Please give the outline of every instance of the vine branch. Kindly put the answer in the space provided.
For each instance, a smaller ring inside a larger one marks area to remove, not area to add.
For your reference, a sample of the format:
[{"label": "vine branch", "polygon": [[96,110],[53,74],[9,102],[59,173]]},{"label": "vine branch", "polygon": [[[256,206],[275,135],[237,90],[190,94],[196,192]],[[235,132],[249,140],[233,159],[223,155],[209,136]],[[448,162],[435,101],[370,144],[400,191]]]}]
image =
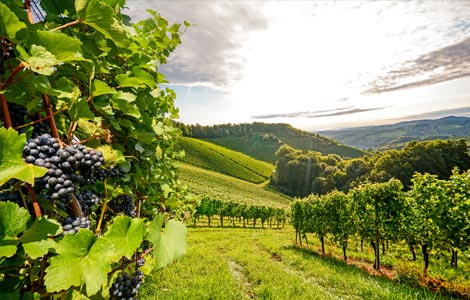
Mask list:
[{"label": "vine branch", "polygon": [[26,185],[32,201],[33,207],[36,217],[38,217],[42,216],[41,210],[34,190],[31,185],[32,184],[27,183]]},{"label": "vine branch", "polygon": [[4,94],[0,94],[1,107],[2,111],[2,115],[4,116],[4,120],[6,125],[6,128],[8,128],[12,127],[12,123],[9,111],[8,106],[5,95]]},{"label": "vine branch", "polygon": [[53,136],[58,140],[59,144],[63,145],[62,144],[62,143],[59,136],[53,113],[51,108],[49,96],[46,94],[42,94],[42,99],[43,97],[44,104],[46,111],[47,116],[48,116],[51,129]]},{"label": "vine branch", "polygon": [[26,0],[24,1],[25,7],[25,9],[27,13],[29,22],[32,24],[34,23],[34,21],[30,5],[30,0]]},{"label": "vine branch", "polygon": [[58,27],[51,29],[54,30],[61,30],[75,25],[81,23],[81,21],[82,20],[78,19],[77,20],[67,23]]},{"label": "vine branch", "polygon": [[102,208],[99,221],[98,222],[95,232],[97,234],[101,232],[101,225],[104,218],[104,215],[107,207],[108,197],[107,187],[106,183],[106,179],[104,179],[103,184],[104,182],[105,200],[105,201]]},{"label": "vine branch", "polygon": [[152,247],[146,250],[140,255],[131,260],[128,260],[124,265],[124,261],[122,265],[114,269],[113,269],[106,274],[111,275],[117,271],[124,269],[127,266],[133,263],[149,254],[149,253],[153,251],[154,247]]},{"label": "vine branch", "polygon": [[16,67],[7,79],[4,84],[1,85],[1,89],[4,90],[12,83],[14,78],[20,71],[24,69],[25,66],[24,66],[23,62]]}]

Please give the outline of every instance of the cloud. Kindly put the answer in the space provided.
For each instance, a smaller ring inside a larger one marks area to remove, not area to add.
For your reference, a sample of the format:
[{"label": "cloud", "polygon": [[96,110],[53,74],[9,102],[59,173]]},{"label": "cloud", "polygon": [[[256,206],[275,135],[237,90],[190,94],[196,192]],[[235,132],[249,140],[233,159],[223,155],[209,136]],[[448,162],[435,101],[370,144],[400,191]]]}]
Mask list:
[{"label": "cloud", "polygon": [[370,111],[379,110],[386,108],[386,107],[365,108],[349,107],[344,107],[340,108],[326,110],[312,111],[295,112],[291,113],[271,114],[265,115],[252,116],[251,119],[262,119],[283,118],[317,118],[335,116],[352,114],[357,113]]},{"label": "cloud", "polygon": [[369,83],[369,87],[363,94],[375,94],[435,84],[463,77],[470,76],[470,38],[466,38],[456,43],[428,53],[420,56],[414,60],[406,61],[397,68],[377,78]]},{"label": "cloud", "polygon": [[262,3],[251,3],[244,1],[164,1],[131,0],[127,2],[128,10],[123,12],[129,14],[133,21],[149,17],[144,10],[151,9],[157,11],[171,22],[181,23],[185,20],[193,25],[186,32],[182,37],[182,43],[170,57],[168,64],[161,68],[162,73],[166,75],[171,83],[180,84],[195,84],[208,86],[214,88],[224,89],[240,79],[245,62],[239,51],[252,32],[266,29],[269,25],[267,19],[260,13]]}]

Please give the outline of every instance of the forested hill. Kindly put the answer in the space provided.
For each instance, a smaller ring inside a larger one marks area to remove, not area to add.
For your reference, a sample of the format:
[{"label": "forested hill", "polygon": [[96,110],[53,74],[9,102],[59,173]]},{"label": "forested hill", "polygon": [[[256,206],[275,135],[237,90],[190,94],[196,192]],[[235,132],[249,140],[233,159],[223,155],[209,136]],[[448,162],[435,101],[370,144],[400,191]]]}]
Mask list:
[{"label": "forested hill", "polygon": [[321,135],[297,129],[288,124],[271,124],[256,122],[255,123],[233,124],[226,124],[209,126],[177,124],[182,130],[183,136],[196,138],[206,140],[219,145],[248,155],[257,159],[273,163],[276,161],[275,153],[281,146],[286,144],[296,149],[318,151],[324,155],[331,154],[336,154],[343,157],[352,158],[360,157],[364,155],[364,151],[348,146],[342,145],[331,139]]},{"label": "forested hill", "polygon": [[446,139],[461,138],[470,139],[470,118],[466,117],[451,117],[453,116],[434,120],[419,120],[402,122],[390,125],[358,127],[339,130],[320,131],[318,133],[339,141],[342,143],[363,149],[374,150],[399,149],[404,147],[409,141],[422,141],[438,139]]}]

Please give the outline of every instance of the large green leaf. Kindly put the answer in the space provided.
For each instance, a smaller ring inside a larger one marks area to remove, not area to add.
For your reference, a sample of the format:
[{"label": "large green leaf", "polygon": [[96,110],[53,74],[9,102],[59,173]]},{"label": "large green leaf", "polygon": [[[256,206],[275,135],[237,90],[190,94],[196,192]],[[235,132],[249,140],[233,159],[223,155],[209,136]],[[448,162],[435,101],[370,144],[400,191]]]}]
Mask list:
[{"label": "large green leaf", "polygon": [[62,228],[56,220],[41,217],[36,219],[32,226],[26,230],[20,238],[20,240],[23,244],[23,247],[26,253],[31,256],[31,258],[35,259],[44,255],[52,248],[55,248],[56,242],[49,237],[62,233]]},{"label": "large green leaf", "polygon": [[29,211],[25,209],[20,207],[16,204],[11,202],[0,202],[0,237],[4,237],[7,236],[11,237],[15,237],[19,234],[27,229],[29,220],[30,222],[30,216]]},{"label": "large green leaf", "polygon": [[110,260],[107,255],[109,246],[103,238],[96,239],[90,230],[82,229],[76,234],[70,234],[65,236],[57,245],[56,251],[58,255],[50,258],[50,266],[46,269],[45,282],[46,287],[49,292],[65,290],[73,286],[77,287],[85,285],[88,296],[96,294],[107,281],[107,273],[111,271]]},{"label": "large green leaf", "polygon": [[162,231],[163,221],[163,216],[160,215],[150,223],[148,231],[149,239],[154,244],[154,254],[156,266],[160,268],[165,266],[180,258],[186,254],[186,236],[187,230],[184,224],[175,220],[169,220],[166,224]]},{"label": "large green leaf", "polygon": [[28,224],[30,220],[30,216],[29,212],[25,209],[20,207],[16,204],[11,202],[0,202],[0,257],[10,257],[16,253],[17,247],[19,240],[16,239],[16,236],[27,229]]},{"label": "large green leaf", "polygon": [[55,71],[53,67],[59,63],[55,56],[44,47],[37,45],[32,45],[30,51],[30,56],[24,51],[21,50],[21,47],[17,47],[17,50],[20,52],[21,56],[24,60],[26,66],[34,72],[44,75],[52,75]]},{"label": "large green leaf", "polygon": [[26,139],[24,134],[18,136],[18,132],[11,128],[10,129],[0,128],[0,186],[12,178],[14,178],[33,184],[34,184],[34,177],[42,177],[47,171],[47,169],[29,164],[23,161],[22,154]]},{"label": "large green leaf", "polygon": [[103,34],[107,38],[111,39],[118,45],[122,47],[127,47],[129,44],[125,29],[114,16],[115,13],[113,8],[101,1],[97,0],[91,0],[89,1],[77,1],[76,6],[77,11],[84,23],[92,27]]},{"label": "large green leaf", "polygon": [[154,77],[150,74],[144,71],[140,68],[134,68],[133,71],[133,77],[128,74],[120,74],[116,76],[116,80],[122,88],[123,87],[133,87],[138,86],[143,87],[147,86],[151,88],[155,88],[156,84]]},{"label": "large green leaf", "polygon": [[18,17],[4,4],[0,2],[0,36],[7,38],[12,41],[16,43],[16,33],[20,30],[26,28],[26,25],[18,19]]},{"label": "large green leaf", "polygon": [[79,98],[72,102],[71,105],[69,112],[71,117],[71,121],[74,122],[80,119],[85,119],[92,120],[95,116],[90,109],[88,103],[85,98]]},{"label": "large green leaf", "polygon": [[112,256],[115,261],[119,260],[122,256],[131,257],[135,251],[140,245],[143,239],[145,228],[143,223],[143,219],[138,219],[132,218],[125,216],[119,216],[114,218],[114,223],[110,227],[108,231],[104,235],[104,237],[114,249]]},{"label": "large green leaf", "polygon": [[71,37],[59,31],[37,31],[35,36],[31,38],[30,43],[42,46],[47,49],[48,52],[52,53],[59,62],[69,61],[84,60],[84,59],[80,52],[80,48],[82,44],[81,41],[74,37]]},{"label": "large green leaf", "polygon": [[94,79],[92,83],[92,96],[95,97],[102,95],[108,94],[112,94],[116,93],[116,90],[112,87],[109,86],[104,82],[97,79]]}]

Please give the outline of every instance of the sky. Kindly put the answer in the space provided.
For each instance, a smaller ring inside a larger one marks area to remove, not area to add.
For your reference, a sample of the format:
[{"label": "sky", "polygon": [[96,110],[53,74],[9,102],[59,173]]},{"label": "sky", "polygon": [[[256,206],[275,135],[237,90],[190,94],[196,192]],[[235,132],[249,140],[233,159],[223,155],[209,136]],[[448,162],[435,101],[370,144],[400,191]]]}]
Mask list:
[{"label": "sky", "polygon": [[180,121],[190,124],[211,125],[215,124],[263,122],[270,123],[288,123],[298,128],[314,131],[359,126],[394,123],[406,120],[450,116],[470,116],[470,1],[463,0],[391,1],[353,1],[349,0],[313,1],[229,1],[215,0],[196,1],[128,0],[124,12],[135,21],[148,18],[147,9],[155,10],[172,23],[181,23],[185,20],[192,24],[182,35],[182,43],[171,56],[167,65],[158,66],[177,94],[176,105],[180,111]]}]

